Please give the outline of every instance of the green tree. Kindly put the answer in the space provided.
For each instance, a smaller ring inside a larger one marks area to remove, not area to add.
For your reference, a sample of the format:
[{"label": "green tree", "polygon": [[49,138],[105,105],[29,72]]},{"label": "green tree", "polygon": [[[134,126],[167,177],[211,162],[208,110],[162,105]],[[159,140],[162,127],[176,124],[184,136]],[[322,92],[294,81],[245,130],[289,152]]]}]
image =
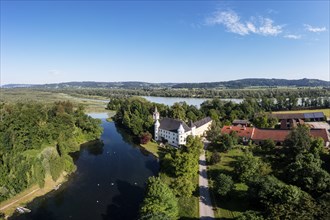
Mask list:
[{"label": "green tree", "polygon": [[221,151],[222,151],[226,152],[234,147],[234,142],[235,144],[233,137],[230,135],[225,133],[223,134],[222,135],[220,141],[221,141],[220,143],[220,147]]},{"label": "green tree", "polygon": [[221,137],[221,124],[218,122],[213,121],[210,127],[206,132],[206,136],[207,140],[208,140],[214,145],[218,145],[220,141]]},{"label": "green tree", "polygon": [[297,159],[286,167],[286,172],[288,177],[286,182],[292,183],[300,187],[308,192],[319,195],[330,191],[330,174],[321,168],[322,161],[318,158],[317,158],[312,154],[300,154],[295,158]]},{"label": "green tree", "polygon": [[177,177],[181,176],[185,176],[188,178],[192,178],[193,176],[197,175],[198,169],[198,161],[194,156],[193,154],[185,152],[181,152],[177,151],[173,160],[173,166],[175,170],[175,174]]},{"label": "green tree", "polygon": [[219,174],[215,180],[215,189],[217,193],[221,196],[225,196],[229,193],[234,189],[234,183],[231,177],[222,173],[220,174]]},{"label": "green tree", "polygon": [[274,150],[276,146],[274,141],[270,139],[268,139],[264,141],[261,145],[262,150],[268,152],[272,152]]},{"label": "green tree", "polygon": [[182,103],[175,103],[171,106],[170,115],[171,117],[176,119],[185,120],[186,118],[186,114],[185,110],[182,105]]},{"label": "green tree", "polygon": [[306,126],[297,126],[299,127],[293,129],[285,140],[283,145],[283,149],[286,156],[288,160],[288,162],[290,162],[295,159],[296,156],[301,153],[308,152],[310,151],[311,145],[312,140],[310,136],[310,132],[308,127]]},{"label": "green tree", "polygon": [[237,220],[262,220],[264,219],[262,215],[258,212],[249,210],[245,212],[244,212],[234,219]]},{"label": "green tree", "polygon": [[147,191],[143,203],[141,207],[140,212],[141,219],[178,219],[178,207],[177,200],[175,196],[169,187],[164,183],[163,183],[159,177],[149,177],[147,185]]},{"label": "green tree", "polygon": [[216,151],[215,151],[213,152],[212,153],[210,159],[210,164],[213,164],[211,165],[219,163],[221,159],[221,155]]},{"label": "green tree", "polygon": [[249,181],[259,175],[265,175],[269,174],[271,169],[269,165],[263,162],[257,157],[253,156],[253,154],[248,152],[243,156],[239,157],[234,166],[236,175],[237,175],[240,181],[245,182]]},{"label": "green tree", "polygon": [[176,178],[175,178],[171,186],[175,195],[181,197],[191,197],[193,192],[194,191],[196,186],[194,184],[191,179],[191,178],[184,176],[180,176]]}]

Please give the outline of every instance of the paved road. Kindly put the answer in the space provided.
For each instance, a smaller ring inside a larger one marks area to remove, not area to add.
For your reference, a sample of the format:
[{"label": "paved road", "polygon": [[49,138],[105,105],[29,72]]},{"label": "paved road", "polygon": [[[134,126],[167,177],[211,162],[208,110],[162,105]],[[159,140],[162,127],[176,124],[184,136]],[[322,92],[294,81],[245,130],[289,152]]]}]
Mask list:
[{"label": "paved road", "polygon": [[199,207],[200,219],[205,220],[210,219],[214,219],[214,214],[211,200],[208,186],[207,171],[205,155],[205,151],[202,151],[204,152],[200,155],[199,162],[199,188],[200,196]]}]

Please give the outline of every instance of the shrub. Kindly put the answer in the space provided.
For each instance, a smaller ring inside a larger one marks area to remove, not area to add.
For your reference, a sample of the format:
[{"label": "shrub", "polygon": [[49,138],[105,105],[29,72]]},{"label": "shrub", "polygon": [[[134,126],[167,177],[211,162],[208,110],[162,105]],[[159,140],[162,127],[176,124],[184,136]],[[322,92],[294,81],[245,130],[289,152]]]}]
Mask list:
[{"label": "shrub", "polygon": [[215,164],[219,163],[221,159],[221,155],[216,151],[214,151],[211,156],[210,159],[210,164]]}]

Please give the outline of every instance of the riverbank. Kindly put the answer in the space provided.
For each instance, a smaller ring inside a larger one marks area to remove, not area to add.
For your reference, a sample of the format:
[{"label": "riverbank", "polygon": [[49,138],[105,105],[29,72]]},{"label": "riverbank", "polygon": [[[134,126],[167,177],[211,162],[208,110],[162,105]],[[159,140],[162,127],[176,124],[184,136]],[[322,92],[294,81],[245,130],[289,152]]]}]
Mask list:
[{"label": "riverbank", "polygon": [[36,198],[44,195],[50,192],[55,189],[58,185],[63,183],[68,180],[67,179],[67,173],[63,172],[56,182],[54,181],[50,175],[46,175],[44,188],[40,188],[37,184],[32,186],[29,188],[9,199],[0,203],[0,212],[5,214],[6,218],[7,218],[14,214],[16,208],[20,206],[24,206]]},{"label": "riverbank", "polygon": [[140,148],[141,147],[152,154],[156,157],[159,158],[159,153],[158,155],[159,147],[158,143],[150,141],[151,142],[149,142],[146,144],[140,144]]}]

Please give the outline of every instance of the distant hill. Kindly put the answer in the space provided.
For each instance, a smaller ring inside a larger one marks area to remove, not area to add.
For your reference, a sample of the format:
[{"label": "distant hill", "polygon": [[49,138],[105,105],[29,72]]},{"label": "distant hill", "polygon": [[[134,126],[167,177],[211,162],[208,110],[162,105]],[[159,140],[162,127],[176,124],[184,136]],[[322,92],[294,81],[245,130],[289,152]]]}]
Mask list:
[{"label": "distant hill", "polygon": [[258,87],[284,87],[282,86],[291,87],[328,87],[330,86],[330,82],[316,79],[305,79],[307,78],[294,80],[280,79],[276,79],[254,78],[248,78],[246,79],[235,80],[229,81],[218,82],[200,83],[182,83],[174,85],[173,88],[218,88],[222,87],[227,88],[235,88]]},{"label": "distant hill", "polygon": [[152,83],[132,81],[122,82],[95,82],[93,81],[75,82],[55,83],[51,84],[42,84],[38,85],[24,84],[12,84],[4,85],[3,88],[24,88],[28,87],[37,88],[50,88],[54,89],[73,88],[124,88],[129,89],[170,88],[236,88],[259,87],[330,87],[330,82],[316,79],[299,79],[295,80],[279,79],[252,78],[251,78],[235,80],[228,81],[216,82],[189,83]]},{"label": "distant hill", "polygon": [[2,88],[24,88],[36,86],[37,85],[29,84],[6,84],[8,85],[3,85]]}]

